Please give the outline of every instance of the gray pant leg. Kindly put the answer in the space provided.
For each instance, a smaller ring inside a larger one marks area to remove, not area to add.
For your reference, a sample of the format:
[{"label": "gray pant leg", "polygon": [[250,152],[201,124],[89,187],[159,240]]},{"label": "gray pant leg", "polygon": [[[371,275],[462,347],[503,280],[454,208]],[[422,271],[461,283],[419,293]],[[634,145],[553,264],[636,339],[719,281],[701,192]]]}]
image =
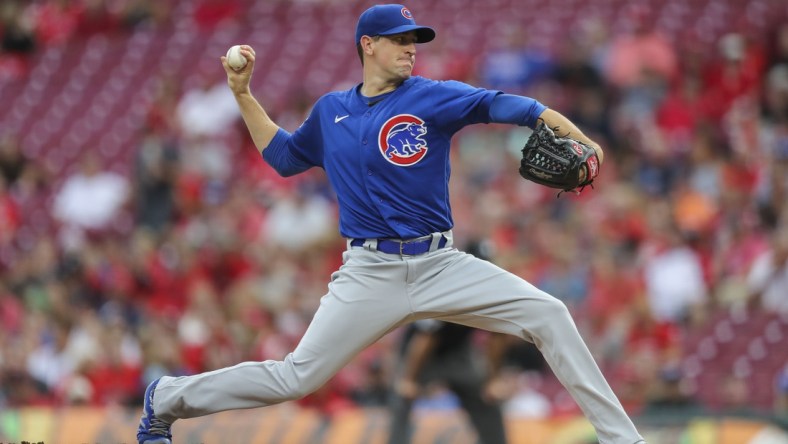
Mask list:
[{"label": "gray pant leg", "polygon": [[[404,285],[406,268],[404,262],[377,263],[372,271],[360,265],[354,265],[352,252],[345,252],[346,264],[333,274],[328,293],[321,300],[320,306],[298,346],[283,361],[247,362],[231,367],[191,376],[175,377],[162,377],[154,394],[154,410],[159,418],[169,422],[179,419],[196,417],[233,409],[246,409],[266,406],[300,398],[318,389],[360,351],[400,324],[411,312]],[[358,255],[375,255],[361,250]]]},{"label": "gray pant leg", "polygon": [[[447,314],[437,318],[492,331],[515,335],[534,343],[540,350],[553,371],[593,425],[602,444],[635,444],[643,440],[605,379],[580,335],[565,305],[559,300],[538,289],[524,280],[492,264],[461,253],[449,253],[412,261],[411,276],[417,283],[411,297],[417,304],[416,312]],[[420,262],[439,261],[439,265]],[[441,270],[437,275],[433,270]]]}]

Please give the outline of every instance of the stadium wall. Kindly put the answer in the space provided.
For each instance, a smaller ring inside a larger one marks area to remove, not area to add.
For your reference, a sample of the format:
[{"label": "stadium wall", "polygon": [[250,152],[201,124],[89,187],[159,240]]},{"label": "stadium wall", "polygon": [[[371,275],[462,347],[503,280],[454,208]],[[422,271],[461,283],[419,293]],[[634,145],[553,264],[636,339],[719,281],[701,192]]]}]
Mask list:
[{"label": "stadium wall", "polygon": [[[229,412],[177,422],[172,428],[180,444],[234,443],[239,444],[341,444],[385,444],[388,416],[384,410],[351,410],[338,414],[329,421],[314,411],[287,404],[268,408]],[[134,442],[138,416],[138,409],[112,408],[105,409],[72,407],[63,409],[33,408],[3,411],[0,415],[0,443],[124,444]],[[788,434],[766,421],[754,419],[697,417],[666,423],[639,422],[639,427],[650,444],[788,444]],[[593,442],[594,433],[589,423],[581,416],[545,420],[507,419],[507,430],[511,444],[583,444]],[[413,444],[475,444],[475,434],[457,411],[418,413]]]}]

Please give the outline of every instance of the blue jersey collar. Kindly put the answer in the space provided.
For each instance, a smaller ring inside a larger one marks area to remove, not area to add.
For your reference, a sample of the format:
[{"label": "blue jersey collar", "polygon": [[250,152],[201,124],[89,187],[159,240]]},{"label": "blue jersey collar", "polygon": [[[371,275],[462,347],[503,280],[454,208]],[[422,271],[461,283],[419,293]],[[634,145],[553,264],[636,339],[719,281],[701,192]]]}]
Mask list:
[{"label": "blue jersey collar", "polygon": [[354,94],[357,104],[362,105],[365,109],[392,96],[399,95],[406,91],[414,84],[416,76],[412,76],[407,79],[398,87],[394,90],[374,97],[367,97],[361,94],[360,90],[364,82],[358,84],[354,89]]}]

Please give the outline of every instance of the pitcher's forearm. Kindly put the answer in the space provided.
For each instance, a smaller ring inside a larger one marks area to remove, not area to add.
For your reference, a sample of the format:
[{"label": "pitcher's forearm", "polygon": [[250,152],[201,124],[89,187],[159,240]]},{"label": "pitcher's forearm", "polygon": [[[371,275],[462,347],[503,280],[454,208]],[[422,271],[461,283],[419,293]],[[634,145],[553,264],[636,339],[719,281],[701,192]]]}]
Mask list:
[{"label": "pitcher's forearm", "polygon": [[250,45],[240,45],[239,53],[248,61],[245,65],[237,70],[229,66],[226,56],[219,57],[227,76],[228,86],[233,93],[244,121],[255,145],[261,153],[270,143],[276,134],[279,128],[267,114],[261,105],[251,93],[250,84],[256,60],[256,53]]},{"label": "pitcher's forearm", "polygon": [[596,152],[599,159],[599,163],[602,164],[604,159],[604,153],[599,144],[592,140],[587,136],[572,122],[566,117],[554,110],[550,109],[546,109],[540,116],[550,128],[554,129],[556,137],[568,137],[583,143],[593,148]]},{"label": "pitcher's forearm", "polygon": [[249,91],[235,95],[241,114],[256,147],[261,152],[269,145],[279,128],[267,114],[260,104]]}]

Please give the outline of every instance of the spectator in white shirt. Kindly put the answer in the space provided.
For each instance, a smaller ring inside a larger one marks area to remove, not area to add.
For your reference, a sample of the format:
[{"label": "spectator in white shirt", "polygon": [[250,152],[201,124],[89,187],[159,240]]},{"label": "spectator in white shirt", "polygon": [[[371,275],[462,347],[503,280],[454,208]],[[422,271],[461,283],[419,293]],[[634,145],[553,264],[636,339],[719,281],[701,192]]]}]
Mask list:
[{"label": "spectator in white shirt", "polygon": [[60,189],[56,192],[53,209],[54,217],[62,223],[67,232],[77,234],[85,230],[100,230],[108,227],[111,223],[120,213],[129,196],[129,184],[126,178],[116,173],[108,171],[103,171],[98,158],[93,155],[88,155],[82,160],[79,171],[67,178]]},{"label": "spectator in white shirt", "polygon": [[788,223],[784,223],[776,229],[772,237],[771,248],[759,256],[754,262],[750,270],[747,281],[750,299],[765,310],[778,313],[788,314]]}]

